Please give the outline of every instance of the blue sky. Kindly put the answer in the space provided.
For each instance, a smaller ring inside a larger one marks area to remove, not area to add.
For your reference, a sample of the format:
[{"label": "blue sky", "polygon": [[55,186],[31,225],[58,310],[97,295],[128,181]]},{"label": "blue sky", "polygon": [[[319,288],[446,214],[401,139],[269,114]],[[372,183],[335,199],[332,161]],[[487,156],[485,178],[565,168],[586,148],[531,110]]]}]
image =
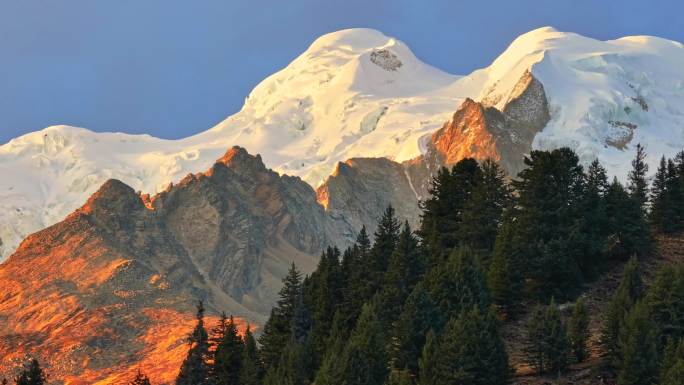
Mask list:
[{"label": "blue sky", "polygon": [[462,74],[487,65],[519,34],[544,25],[601,39],[609,39],[627,35],[646,34],[684,41],[684,4],[681,0],[617,1],[608,0],[424,1],[395,0],[391,1],[255,0],[185,0],[0,0],[0,144],[18,135],[56,124],[70,124],[98,131],[119,131],[150,134],[166,138],[179,138],[205,130],[238,110],[249,92],[260,80],[288,64],[318,36],[327,32],[353,27],[368,27],[378,29],[407,43],[419,58],[448,72]]}]

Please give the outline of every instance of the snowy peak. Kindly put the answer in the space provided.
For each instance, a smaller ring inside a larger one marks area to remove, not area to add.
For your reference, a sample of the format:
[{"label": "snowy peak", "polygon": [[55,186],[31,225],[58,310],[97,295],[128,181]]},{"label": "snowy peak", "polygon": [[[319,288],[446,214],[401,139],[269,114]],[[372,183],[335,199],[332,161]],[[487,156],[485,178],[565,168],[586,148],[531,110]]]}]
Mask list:
[{"label": "snowy peak", "polygon": [[[511,153],[498,155],[511,161],[509,169],[515,170],[520,156],[530,150],[568,146],[576,150],[583,161],[589,162],[598,157],[611,173],[624,178],[636,143],[645,144],[653,170],[660,155],[672,155],[684,146],[684,47],[681,43],[643,35],[602,41],[545,27],[520,35],[491,65],[465,76],[448,74],[419,60],[403,42],[371,29],[352,29],[329,33],[313,41],[309,48],[283,69],[263,80],[249,95],[240,111],[209,130],[179,141],[164,140],[145,135],[94,132],[66,126],[55,126],[14,139],[0,148],[0,254],[6,257],[26,235],[56,222],[81,205],[106,179],[119,179],[137,191],[155,194],[188,174],[208,169],[232,146],[239,146],[254,154],[259,153],[266,168],[299,177],[316,188],[333,172],[338,162],[353,158],[383,157],[401,163],[427,155],[433,134],[446,125],[465,98],[470,98],[492,114],[488,122],[499,122],[500,131],[481,136],[467,136],[471,127],[465,121],[452,125],[452,132],[482,143],[477,149],[509,148]],[[470,154],[457,141],[442,139],[449,143],[447,155]],[[505,116],[503,120],[496,119],[496,110]]]}]

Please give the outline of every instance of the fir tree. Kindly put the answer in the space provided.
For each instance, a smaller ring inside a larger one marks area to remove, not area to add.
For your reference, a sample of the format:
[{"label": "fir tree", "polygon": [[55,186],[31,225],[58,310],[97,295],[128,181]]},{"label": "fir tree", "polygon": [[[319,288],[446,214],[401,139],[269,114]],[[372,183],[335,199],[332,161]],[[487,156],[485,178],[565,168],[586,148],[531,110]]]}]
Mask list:
[{"label": "fir tree", "polygon": [[381,217],[377,228],[374,234],[374,241],[369,253],[370,254],[369,263],[367,267],[372,274],[371,278],[374,279],[373,289],[370,293],[374,293],[379,289],[382,282],[382,277],[387,270],[390,258],[394,251],[398,241],[401,226],[396,216],[394,208],[390,205],[386,209]]},{"label": "fir tree", "polygon": [[186,357],[181,366],[180,372],[176,380],[176,385],[200,385],[211,384],[209,377],[209,368],[207,364],[207,360],[209,355],[209,345],[208,336],[204,324],[204,314],[205,310],[202,301],[199,301],[197,308],[196,325],[188,340],[189,349]]},{"label": "fir tree", "polygon": [[554,295],[566,296],[576,288],[581,280],[578,263],[574,249],[577,240],[560,234],[571,234],[583,214],[579,204],[582,198],[584,175],[576,154],[566,147],[549,152],[533,151],[525,161],[527,168],[518,174],[518,180],[512,182],[519,195],[517,202],[518,210],[515,226],[512,249],[520,256],[521,262],[526,268],[526,274],[529,292],[544,299]]},{"label": "fir tree", "polygon": [[680,265],[674,266],[670,265],[666,265],[658,272],[654,281],[646,295],[646,300],[650,308],[653,321],[657,324],[660,336],[660,342],[664,344],[667,339],[670,338],[677,340],[684,337],[684,266]]},{"label": "fir tree", "polygon": [[571,318],[568,323],[568,335],[572,354],[577,362],[582,362],[588,357],[587,342],[589,335],[589,318],[587,309],[584,300],[580,299],[573,306]]},{"label": "fir tree", "polygon": [[393,325],[389,349],[391,367],[398,370],[406,369],[413,376],[418,375],[419,361],[425,342],[426,336],[430,330],[441,330],[443,326],[442,316],[423,285],[419,283],[414,289],[406,301],[403,310],[397,320]]},{"label": "fir tree", "polygon": [[217,385],[240,385],[240,373],[242,369],[242,361],[244,349],[244,345],[242,340],[238,334],[237,326],[232,315],[227,319],[224,312],[216,329],[214,329],[214,338],[215,348],[213,354],[213,364],[211,367],[211,374],[212,382]]},{"label": "fir tree", "polygon": [[485,310],[490,304],[485,276],[471,249],[464,246],[453,250],[448,260],[431,270],[426,276],[425,280],[427,289],[431,296],[447,319],[458,317],[461,311],[477,306]]},{"label": "fir tree", "polygon": [[663,229],[667,232],[680,232],[684,226],[684,212],[682,212],[683,202],[684,195],[682,193],[684,190],[683,178],[679,174],[679,169],[675,162],[669,159],[667,164],[666,185],[666,197],[665,216],[667,226]]},{"label": "fir tree", "polygon": [[668,228],[667,208],[670,203],[668,200],[669,197],[667,191],[667,163],[664,155],[661,159],[652,184],[650,199],[652,203],[649,218],[651,223],[655,229],[661,232],[666,232]]},{"label": "fir tree", "polygon": [[264,385],[310,385],[309,374],[311,369],[312,361],[311,363],[312,353],[311,346],[306,342],[302,343],[290,340],[283,350],[280,360],[277,366],[270,369],[267,373],[264,379]]},{"label": "fir tree", "polygon": [[631,256],[639,253],[643,254],[648,249],[650,242],[650,236],[648,226],[639,207],[615,177],[610,186],[606,195],[606,214],[609,219],[609,238],[608,251],[611,256],[623,258]]},{"label": "fir tree", "polygon": [[619,341],[619,337],[624,326],[626,316],[638,300],[642,298],[644,290],[640,274],[636,257],[632,257],[629,262],[625,265],[623,276],[619,286],[608,306],[603,324],[601,340],[607,359],[614,365],[618,364],[621,360]]},{"label": "fir tree", "polygon": [[548,371],[553,373],[563,371],[567,366],[567,362],[569,350],[569,344],[565,327],[562,322],[558,308],[553,298],[549,305],[544,308],[540,306],[536,306],[528,323],[527,326],[524,350],[528,363],[540,374]]},{"label": "fir tree", "polygon": [[342,277],[340,269],[339,260],[340,254],[338,248],[328,248],[323,254],[316,270],[311,276],[307,288],[306,293],[309,297],[307,300],[311,307],[311,311],[312,327],[311,331],[312,345],[316,356],[315,363],[324,354],[328,337],[335,313],[343,302],[342,293]]},{"label": "fir tree", "polygon": [[510,374],[508,360],[503,341],[500,335],[498,321],[493,311],[483,312],[476,307],[462,313],[457,319],[452,319],[447,325],[438,345],[434,372],[433,383],[447,385],[451,384],[494,385],[500,385],[507,384]]},{"label": "fir tree", "polygon": [[594,278],[600,270],[604,269],[606,264],[604,260],[607,250],[609,231],[609,223],[606,212],[607,208],[605,198],[608,188],[608,183],[606,171],[598,160],[594,160],[589,167],[585,179],[585,188],[579,203],[581,213],[571,234],[571,242],[574,242],[575,257],[582,273],[586,278]]},{"label": "fir tree", "polygon": [[507,314],[513,311],[513,308],[520,298],[521,292],[523,285],[523,279],[516,251],[513,247],[514,226],[512,214],[506,214],[504,222],[497,235],[492,258],[487,277],[488,288],[492,298],[492,302],[498,306]]},{"label": "fir tree", "polygon": [[344,369],[342,372],[345,385],[371,385],[383,383],[387,375],[387,356],[385,348],[386,343],[382,325],[377,314],[376,306],[372,304],[366,304],[363,309],[356,327],[347,344],[340,359]]},{"label": "fir tree", "polygon": [[283,280],[283,286],[279,292],[279,299],[276,305],[271,311],[270,317],[264,326],[263,332],[259,339],[261,346],[261,358],[266,370],[278,364],[283,349],[290,339],[292,327],[291,322],[294,314],[301,288],[301,275],[293,262],[287,275]]},{"label": "fir tree", "polygon": [[638,385],[655,383],[658,376],[658,346],[656,326],[650,316],[648,306],[643,302],[637,302],[626,318],[625,325],[620,331],[619,345],[621,354],[621,361],[619,367],[618,382],[622,385]]},{"label": "fir tree", "polygon": [[665,385],[680,385],[684,384],[684,339],[679,340],[678,344],[675,340],[669,338],[663,353],[663,357],[660,369],[660,376],[661,380],[660,384]]},{"label": "fir tree", "polygon": [[319,369],[316,374],[314,383],[317,385],[332,385],[341,384],[343,380],[343,376],[344,366],[340,359],[347,340],[347,333],[344,317],[338,311],[333,318],[333,324],[330,335],[328,340],[327,349]]},{"label": "fir tree", "polygon": [[142,373],[140,369],[138,369],[136,376],[133,381],[128,384],[133,385],[151,385],[151,383],[149,379],[146,375]]},{"label": "fir tree", "polygon": [[512,203],[512,192],[505,180],[505,174],[496,162],[491,159],[487,159],[481,165],[481,176],[473,188],[472,195],[465,203],[461,223],[458,230],[461,243],[470,247],[488,257],[492,252],[497,234],[500,227],[503,213]]},{"label": "fir tree", "polygon": [[632,169],[629,173],[628,178],[629,180],[628,189],[632,204],[629,212],[628,221],[624,223],[631,246],[631,252],[643,255],[650,249],[651,243],[650,231],[647,220],[648,186],[647,178],[648,166],[645,160],[646,156],[644,147],[637,143],[636,154],[632,162]]},{"label": "fir tree", "polygon": [[242,356],[242,365],[240,375],[240,385],[261,385],[262,373],[261,362],[259,358],[258,349],[249,324],[247,326],[244,337],[244,348]]},{"label": "fir tree", "polygon": [[546,340],[544,320],[544,308],[540,305],[536,305],[533,310],[530,318],[526,326],[525,334],[524,347],[523,347],[527,363],[539,374],[543,373],[547,366],[545,353],[546,347]]},{"label": "fir tree", "polygon": [[561,372],[566,369],[569,351],[569,344],[566,329],[562,322],[560,312],[553,298],[547,307],[544,315],[545,337],[546,341],[545,352],[548,369],[552,372]]},{"label": "fir tree", "polygon": [[47,381],[47,377],[41,368],[39,363],[37,359],[31,359],[24,367],[19,375],[15,380],[16,385],[44,385]]},{"label": "fir tree", "polygon": [[437,336],[434,330],[430,330],[427,335],[426,339],[419,362],[419,385],[440,385],[437,381],[437,374],[436,372],[437,368],[436,364],[438,356],[438,341]]},{"label": "fir tree", "polygon": [[414,236],[408,223],[405,223],[394,251],[390,259],[389,266],[386,274],[381,296],[382,306],[382,319],[388,324],[392,322],[399,316],[402,307],[408,296],[415,285],[420,279],[423,273],[423,260],[418,245],[418,241]]},{"label": "fir tree", "polygon": [[632,168],[628,175],[629,182],[628,189],[631,197],[636,203],[639,208],[644,215],[646,212],[646,205],[648,201],[648,183],[646,179],[649,167],[646,161],[646,156],[645,149],[641,144],[637,144],[635,157],[632,161]]}]

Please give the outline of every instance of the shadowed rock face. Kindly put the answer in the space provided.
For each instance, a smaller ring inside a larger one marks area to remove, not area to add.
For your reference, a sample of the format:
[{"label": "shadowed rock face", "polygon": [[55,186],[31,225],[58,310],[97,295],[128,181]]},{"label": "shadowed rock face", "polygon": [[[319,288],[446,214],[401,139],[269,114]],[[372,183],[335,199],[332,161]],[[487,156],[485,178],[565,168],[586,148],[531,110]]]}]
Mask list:
[{"label": "shadowed rock face", "polygon": [[0,268],[0,372],[9,375],[11,368],[22,362],[25,354],[35,354],[46,363],[52,379],[78,384],[90,384],[100,381],[124,383],[139,365],[158,383],[168,383],[174,379],[187,348],[183,340],[193,324],[194,302],[203,298],[211,312],[223,310],[257,322],[263,321],[280,287],[280,280],[292,260],[306,273],[313,269],[323,247],[336,241],[333,222],[317,202],[314,190],[298,178],[281,176],[265,168],[260,159],[235,146],[206,173],[188,176],[178,184],[151,198],[138,195],[131,188],[116,180],[107,181],[82,207],[61,222],[27,238],[16,252]]}]

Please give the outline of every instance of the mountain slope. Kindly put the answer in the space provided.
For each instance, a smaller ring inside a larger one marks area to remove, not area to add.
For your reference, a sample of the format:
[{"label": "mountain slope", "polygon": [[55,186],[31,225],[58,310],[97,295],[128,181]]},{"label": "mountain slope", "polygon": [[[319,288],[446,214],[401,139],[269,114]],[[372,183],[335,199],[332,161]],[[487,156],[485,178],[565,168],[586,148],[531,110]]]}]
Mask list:
[{"label": "mountain slope", "polygon": [[46,363],[53,379],[63,379],[72,384],[119,383],[140,365],[158,382],[169,383],[175,376],[186,351],[185,338],[193,323],[193,306],[196,299],[203,299],[212,314],[224,311],[260,325],[276,298],[285,270],[294,261],[303,272],[312,272],[322,247],[339,242],[337,226],[317,202],[314,190],[298,178],[279,175],[265,168],[260,157],[249,155],[243,148],[233,147],[206,172],[191,175],[156,196],[140,195],[120,181],[109,180],[79,209],[60,222],[28,237],[0,268],[0,373],[9,374],[11,368],[22,362],[25,354],[33,354]]},{"label": "mountain slope", "polygon": [[[247,98],[242,110],[206,132],[176,142],[143,135],[100,133],[59,125],[14,139],[0,148],[0,255],[7,256],[26,235],[58,221],[80,205],[108,178],[120,179],[137,190],[153,193],[163,191],[168,183],[192,172],[207,169],[229,146],[240,145],[254,153],[263,154],[265,164],[279,172],[299,176],[316,188],[344,160],[363,157],[386,157],[401,164],[429,154],[433,134],[447,121],[465,98],[470,98],[486,109],[494,107],[502,114],[519,97],[521,81],[528,73],[543,87],[550,120],[541,130],[518,132],[515,125],[504,124],[505,132],[489,133],[499,145],[490,147],[495,153],[504,139],[514,144],[512,153],[497,156],[512,159],[511,170],[516,169],[515,161],[530,148],[547,149],[570,145],[586,163],[598,157],[612,173],[624,178],[636,143],[646,144],[652,171],[661,154],[671,155],[684,146],[684,47],[679,43],[652,37],[630,37],[604,42],[571,33],[560,32],[547,27],[520,36],[492,65],[463,77],[447,74],[419,61],[404,43],[369,29],[344,30],[320,37],[290,65],[261,82]],[[526,103],[520,108],[509,108],[508,120],[521,120],[535,105]],[[469,153],[457,139],[446,153],[456,156]],[[426,174],[423,165],[413,173]],[[462,133],[470,129],[468,125],[458,128]]]}]

